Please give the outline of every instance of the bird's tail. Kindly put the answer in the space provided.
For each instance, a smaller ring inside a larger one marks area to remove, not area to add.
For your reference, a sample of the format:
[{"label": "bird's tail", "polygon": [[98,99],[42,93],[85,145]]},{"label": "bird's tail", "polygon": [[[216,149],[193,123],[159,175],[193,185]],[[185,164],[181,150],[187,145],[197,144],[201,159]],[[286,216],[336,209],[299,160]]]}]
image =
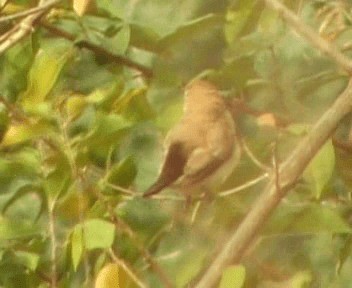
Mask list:
[{"label": "bird's tail", "polygon": [[158,193],[170,184],[164,181],[159,181],[159,180],[153,184],[145,193],[144,191],[143,197],[146,198],[147,198]]},{"label": "bird's tail", "polygon": [[161,172],[157,180],[143,195],[143,197],[149,197],[160,192],[162,190],[173,183],[182,175],[184,167],[186,163],[186,158],[183,152],[182,143],[174,143],[169,146]]}]

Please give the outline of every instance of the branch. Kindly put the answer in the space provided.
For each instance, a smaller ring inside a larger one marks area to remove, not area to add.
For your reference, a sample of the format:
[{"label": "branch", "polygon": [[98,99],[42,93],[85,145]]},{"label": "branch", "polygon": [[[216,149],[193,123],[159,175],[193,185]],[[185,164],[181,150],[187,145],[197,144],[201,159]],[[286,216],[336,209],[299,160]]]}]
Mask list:
[{"label": "branch", "polygon": [[[271,175],[271,179],[265,190],[255,203],[245,218],[199,281],[194,287],[198,288],[213,287],[217,282],[219,277],[226,266],[234,262],[239,262],[248,247],[283,198],[294,185],[310,161],[329,137],[336,127],[342,118],[352,110],[352,80],[350,80],[347,87],[335,102],[323,115],[312,128],[310,133],[304,138],[293,152],[279,168],[280,178],[278,184],[275,175]],[[281,189],[276,189],[278,185]]]},{"label": "branch", "polygon": [[30,9],[16,13],[9,15],[4,16],[0,18],[0,23],[5,22],[19,18],[23,18],[24,17],[35,13],[44,11],[50,8],[54,5],[60,2],[60,0],[55,0],[47,2],[46,3],[40,6]]},{"label": "branch", "polygon": [[[93,52],[98,55],[106,58],[117,64],[125,66],[141,72],[144,76],[148,78],[152,77],[153,73],[151,69],[141,64],[135,62],[123,56],[114,54],[107,50],[97,45],[85,40],[82,40],[75,44],[80,48],[85,48]],[[41,20],[41,26],[48,30],[49,32],[58,36],[66,39],[73,42],[76,40],[76,36],[68,32]]]},{"label": "branch", "polygon": [[287,23],[292,28],[302,37],[307,40],[310,44],[322,52],[327,55],[333,60],[340,66],[350,74],[352,74],[352,61],[342,53],[340,51],[336,46],[325,40],[321,37],[311,28],[303,23],[299,17],[294,14],[282,4],[276,0],[264,0],[268,6],[280,14],[280,15]]},{"label": "branch", "polygon": [[147,287],[138,277],[135,272],[131,269],[127,263],[118,257],[112,249],[111,247],[109,250],[109,253],[114,262],[124,269],[124,270],[138,287],[141,288],[145,288]]},{"label": "branch", "polygon": [[0,36],[0,55],[25,37],[34,31],[33,25],[34,26],[36,21],[48,10],[62,0],[53,0],[48,2],[40,1],[45,3],[38,6],[39,11],[32,14],[23,19],[21,22],[16,25],[9,31]]}]

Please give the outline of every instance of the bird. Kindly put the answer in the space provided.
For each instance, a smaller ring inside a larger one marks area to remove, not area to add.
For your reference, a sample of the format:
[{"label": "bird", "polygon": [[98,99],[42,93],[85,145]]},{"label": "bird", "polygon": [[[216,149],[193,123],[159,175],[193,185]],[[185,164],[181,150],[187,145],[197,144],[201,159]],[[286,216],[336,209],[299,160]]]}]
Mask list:
[{"label": "bird", "polygon": [[164,159],[158,176],[155,182],[144,192],[143,197],[150,197],[160,192],[167,187],[173,188],[182,192],[186,197],[200,190],[210,190],[224,182],[238,163],[240,158],[240,154],[234,118],[225,99],[215,85],[208,80],[196,79],[186,85],[183,110],[183,114],[179,122],[167,133],[164,143]]}]

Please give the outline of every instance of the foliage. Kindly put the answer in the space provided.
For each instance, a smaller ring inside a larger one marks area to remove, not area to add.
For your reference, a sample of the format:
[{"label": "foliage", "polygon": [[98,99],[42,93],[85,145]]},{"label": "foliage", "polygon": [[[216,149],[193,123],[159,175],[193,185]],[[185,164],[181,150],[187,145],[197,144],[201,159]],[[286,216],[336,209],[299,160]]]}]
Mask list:
[{"label": "foliage", "polygon": [[[187,210],[172,190],[164,190],[164,200],[143,199],[139,196],[155,181],[162,158],[162,138],[182,114],[182,86],[198,74],[206,75],[231,97],[241,98],[251,110],[260,111],[261,116],[242,113],[237,123],[244,142],[263,165],[272,167],[273,158],[279,164],[290,155],[293,149],[323,112],[329,107],[346,85],[348,77],[328,57],[297,36],[278,14],[266,7],[263,1],[246,0],[232,1],[191,0],[181,1],[156,1],[99,0],[89,11],[81,7],[77,16],[70,1],[62,3],[43,18],[31,35],[16,44],[0,56],[0,210],[0,287],[91,287],[94,282],[99,287],[138,287],[142,282],[149,287],[168,287],[168,281],[177,287],[184,287],[205,268],[247,212],[265,186],[263,182],[244,191],[201,203],[192,224],[193,206]],[[348,118],[314,158],[293,190],[273,214],[262,235],[246,255],[241,264],[222,271],[219,287],[348,287],[351,280],[350,271],[352,266],[351,247],[351,151],[338,144],[351,142],[351,119]],[[350,55],[351,21],[351,2],[342,0],[325,1],[305,0],[287,3],[293,11],[323,37]],[[219,191],[236,187],[264,173],[244,152],[240,164]],[[31,8],[35,1],[18,1],[6,5],[2,13],[14,13]],[[127,59],[146,68],[152,76],[135,69],[120,59]],[[17,20],[0,23],[1,34],[14,25]],[[71,35],[71,39],[47,27],[55,27]]]}]

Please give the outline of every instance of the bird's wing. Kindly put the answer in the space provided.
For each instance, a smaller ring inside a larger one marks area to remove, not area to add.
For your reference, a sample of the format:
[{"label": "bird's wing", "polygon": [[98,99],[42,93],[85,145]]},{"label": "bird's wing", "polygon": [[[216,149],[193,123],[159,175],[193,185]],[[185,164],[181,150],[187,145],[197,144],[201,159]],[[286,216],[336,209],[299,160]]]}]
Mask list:
[{"label": "bird's wing", "polygon": [[176,142],[170,144],[166,153],[165,159],[163,164],[158,178],[154,184],[143,194],[143,197],[148,197],[155,194],[159,193],[161,190],[170,185],[178,179],[183,173],[186,162],[186,156],[183,150],[182,143]]},{"label": "bird's wing", "polygon": [[194,149],[187,162],[184,169],[184,177],[181,181],[186,185],[191,185],[200,181],[210,175],[216,170],[228,159],[229,159],[233,150],[233,143],[234,139],[233,134],[234,127],[232,126],[232,122],[222,121],[218,121],[209,126],[206,132],[206,143],[201,147]]}]

